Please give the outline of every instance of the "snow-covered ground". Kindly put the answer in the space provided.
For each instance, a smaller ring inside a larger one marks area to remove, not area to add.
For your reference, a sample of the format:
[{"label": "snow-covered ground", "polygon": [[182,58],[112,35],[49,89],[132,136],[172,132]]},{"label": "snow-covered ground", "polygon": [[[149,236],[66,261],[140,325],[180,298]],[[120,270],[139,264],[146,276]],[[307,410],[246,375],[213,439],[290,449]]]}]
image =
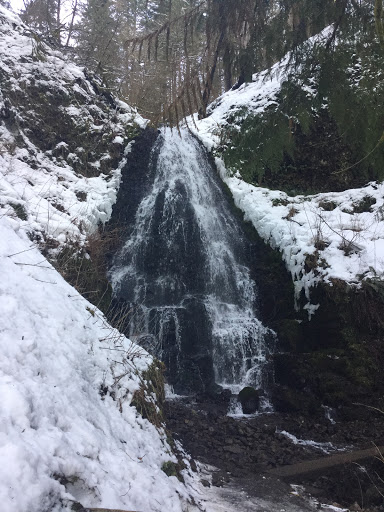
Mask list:
[{"label": "snow-covered ground", "polygon": [[[380,183],[368,183],[365,187],[341,192],[333,192],[308,195],[289,196],[283,192],[255,186],[245,182],[241,176],[242,168],[228,170],[217,152],[216,163],[222,178],[232,192],[235,203],[244,213],[244,218],[252,223],[265,242],[280,251],[287,268],[291,272],[297,299],[303,290],[307,300],[305,307],[310,318],[319,306],[311,303],[311,289],[321,280],[332,285],[332,280],[339,279],[358,286],[364,278],[384,280],[384,185]],[[252,83],[243,85],[237,90],[227,92],[211,105],[208,118],[201,120],[195,119],[196,127],[189,119],[189,127],[211,152],[221,147],[224,130],[229,127],[233,130],[241,125],[242,118],[248,115],[261,115],[272,105],[276,104],[277,96],[286,77],[286,67],[289,60],[288,55],[269,71],[254,75]],[[330,33],[328,28],[307,43],[320,43]],[[315,83],[312,88],[307,86],[307,95],[315,94]]]},{"label": "snow-covered ground", "polygon": [[[177,462],[163,429],[157,429],[129,404],[143,380],[142,372],[153,362],[150,356],[112,328],[100,312],[64,280],[40,252],[38,245],[50,240],[57,249],[74,241],[80,245],[85,242],[86,235],[109,218],[119,185],[121,169],[130,146],[126,141],[125,129],[128,124],[144,127],[145,123],[129,106],[119,102],[115,117],[105,123],[112,136],[111,143],[126,146],[119,165],[106,175],[95,172],[93,178],[80,175],[70,163],[70,158],[60,158],[34,144],[29,136],[29,126],[20,117],[17,100],[10,107],[7,95],[0,93],[0,109],[14,114],[14,125],[5,114],[0,127],[0,484],[0,509],[5,512],[49,512],[70,510],[74,500],[85,506],[138,510],[143,512],[192,510],[189,505],[191,486],[195,479],[184,470],[185,486],[174,476],[168,477],[162,469],[164,462]],[[74,123],[89,119],[90,135],[101,127],[91,125],[92,113],[96,111],[99,120],[106,116],[96,104],[96,93],[80,69],[64,60],[60,54],[44,47],[44,59],[33,59],[35,39],[16,16],[0,7],[0,70],[12,83],[11,92],[20,93],[20,88],[43,81],[48,90],[60,89],[68,97],[73,86],[85,101],[83,105],[68,107]]]},{"label": "snow-covered ground", "polygon": [[[141,373],[152,360],[147,354],[111,328],[98,310],[77,293],[53,268],[30,241],[21,222],[1,212],[0,217],[0,272],[2,277],[0,283],[0,501],[3,512],[47,512],[71,510],[71,500],[77,500],[86,506],[118,508],[151,512],[168,510],[178,512],[185,509],[181,503],[188,494],[186,488],[174,477],[168,477],[162,470],[163,463],[176,460],[166,440],[166,435],[140,416],[130,402],[142,379]],[[111,391],[104,396],[101,390],[107,388]]]},{"label": "snow-covered ground", "polygon": [[[105,104],[82,70],[40,41],[21,21],[16,15],[0,6],[0,71],[3,77],[2,88],[0,92],[0,108],[3,120],[0,126],[0,188],[1,206],[6,207],[5,214],[26,218],[22,228],[45,239],[53,239],[61,245],[70,242],[84,243],[85,235],[109,219],[119,186],[121,169],[125,162],[124,157],[116,169],[109,169],[108,176],[99,171],[104,161],[111,158],[108,151],[97,155],[97,151],[89,152],[89,157],[95,159],[89,164],[96,174],[91,177],[76,172],[79,162],[79,154],[85,149],[77,146],[76,153],[69,153],[69,140],[62,140],[51,150],[45,151],[33,141],[30,126],[34,108],[39,108],[45,102],[44,97],[52,96],[52,102],[57,101],[56,95],[61,95],[67,106],[58,105],[55,114],[64,124],[71,125],[68,129],[78,126],[78,134],[87,129],[89,141],[103,129],[112,141],[107,149],[112,146],[121,147],[126,139],[125,133],[127,126],[143,128],[146,123],[131,107],[117,99],[114,111]],[[21,96],[31,94],[29,106],[27,100],[21,105]],[[37,100],[32,94],[37,94],[40,89],[45,92]],[[43,139],[51,135],[49,131],[42,134]],[[43,124],[45,119],[36,119]],[[129,145],[125,150],[125,155],[129,150]],[[27,122],[22,115],[28,116]]]}]

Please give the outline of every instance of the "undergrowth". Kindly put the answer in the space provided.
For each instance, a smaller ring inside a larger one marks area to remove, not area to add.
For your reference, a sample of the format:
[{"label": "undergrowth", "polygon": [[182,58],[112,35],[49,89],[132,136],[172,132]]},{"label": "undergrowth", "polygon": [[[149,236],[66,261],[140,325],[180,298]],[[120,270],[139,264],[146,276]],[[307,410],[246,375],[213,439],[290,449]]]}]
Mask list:
[{"label": "undergrowth", "polygon": [[71,240],[63,247],[55,251],[50,251],[54,246],[47,239],[43,253],[47,256],[58,271],[74,288],[88,300],[106,314],[110,311],[112,296],[112,289],[107,277],[107,272],[108,256],[120,245],[120,232],[118,228],[111,230],[100,229],[89,235],[85,244],[81,244],[79,239]]}]

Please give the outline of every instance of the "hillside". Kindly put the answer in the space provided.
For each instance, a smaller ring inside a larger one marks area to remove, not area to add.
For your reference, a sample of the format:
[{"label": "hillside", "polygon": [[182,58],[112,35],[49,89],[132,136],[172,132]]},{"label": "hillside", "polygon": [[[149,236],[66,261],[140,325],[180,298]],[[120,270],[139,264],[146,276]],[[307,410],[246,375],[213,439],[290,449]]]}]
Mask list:
[{"label": "hillside", "polygon": [[[222,177],[232,192],[236,205],[245,213],[245,219],[251,222],[265,242],[280,251],[294,282],[297,301],[303,291],[307,300],[304,304],[310,317],[318,306],[310,301],[311,290],[319,281],[329,284],[338,279],[358,286],[362,280],[381,280],[384,272],[383,188],[381,181],[383,164],[382,128],[377,104],[383,99],[381,74],[374,59],[354,54],[350,41],[347,50],[343,44],[329,55],[322,55],[330,30],[329,28],[307,41],[304,50],[323,56],[314,73],[310,76],[307,68],[311,63],[310,57],[297,71],[290,63],[290,54],[272,68],[254,76],[252,83],[243,85],[239,90],[229,91],[213,103],[206,119],[189,123],[192,130],[214,154]],[[349,132],[340,134],[346,127],[347,120],[338,123],[334,105],[342,87],[348,87],[345,95],[352,98],[350,110],[359,111],[365,105],[366,115],[374,118],[365,128],[359,117],[357,127],[350,123]],[[324,75],[331,70],[344,74],[341,83],[324,84]],[[355,129],[361,145],[371,139],[366,158],[352,138]],[[344,170],[340,166],[347,150],[349,160],[353,157],[344,137],[355,152],[355,160],[343,161]],[[298,163],[309,152],[313,161]],[[369,103],[369,86],[376,92]],[[292,90],[296,90],[297,98],[292,106]],[[369,173],[363,169],[363,164],[370,168]],[[298,194],[296,189],[302,189],[304,193]],[[361,186],[352,188],[353,183]]]},{"label": "hillside", "polygon": [[[257,260],[260,303],[266,320],[279,336],[278,352],[275,356],[275,405],[284,411],[295,410],[309,414],[323,404],[333,407],[350,407],[352,402],[378,404],[383,386],[381,371],[383,360],[384,271],[383,168],[382,103],[384,99],[382,76],[382,52],[372,31],[361,32],[351,19],[351,33],[342,34],[331,52],[326,46],[331,29],[327,28],[304,43],[302,63],[295,67],[289,53],[270,69],[253,76],[253,81],[223,95],[209,107],[207,119],[187,118],[189,127],[215,157],[217,169],[235,202],[241,218],[256,229],[258,235],[254,239],[254,253]],[[280,257],[288,274],[279,265]]]},{"label": "hillside", "polygon": [[[383,408],[384,246],[383,57],[378,43],[357,31],[338,40],[331,55],[326,48],[330,27],[304,44],[301,66],[293,66],[289,54],[270,69],[255,75],[252,82],[227,92],[210,105],[206,119],[185,119],[190,132],[153,128],[130,106],[114,96],[100,80],[51,47],[15,15],[0,6],[0,268],[0,502],[5,512],[59,512],[100,508],[153,512],[281,510],[314,510],[320,503],[307,503],[278,481],[262,483],[270,468],[310,459],[322,446],[343,450],[375,441],[383,419],[372,410]],[[359,490],[343,485],[351,480],[347,474],[324,481],[326,500],[335,492],[346,505]],[[191,395],[165,405],[164,377],[180,387],[175,392]],[[236,393],[253,385],[253,414],[243,410]],[[172,435],[170,424],[197,460],[218,466],[217,471],[194,462]],[[218,491],[214,486],[227,485],[230,475],[241,483]],[[379,500],[367,476],[364,486]],[[259,475],[257,490],[252,479]]]},{"label": "hillside", "polygon": [[[168,477],[164,469],[178,464],[162,424],[155,427],[130,403],[141,395],[155,411],[158,407],[149,393],[152,378],[161,377],[161,372],[149,355],[110,326],[103,313],[66,282],[51,263],[58,267],[77,258],[85,265],[89,260],[87,236],[108,220],[118,189],[121,169],[131,146],[132,136],[146,125],[132,109],[103,90],[100,82],[87,76],[58,52],[49,48],[12,13],[0,7],[0,79],[1,83],[0,184],[1,278],[0,291],[0,462],[0,494],[2,511],[13,512],[83,510],[80,505],[148,511],[183,511],[189,498],[188,488],[174,476]],[[183,471],[185,481],[193,481],[187,471]]]}]

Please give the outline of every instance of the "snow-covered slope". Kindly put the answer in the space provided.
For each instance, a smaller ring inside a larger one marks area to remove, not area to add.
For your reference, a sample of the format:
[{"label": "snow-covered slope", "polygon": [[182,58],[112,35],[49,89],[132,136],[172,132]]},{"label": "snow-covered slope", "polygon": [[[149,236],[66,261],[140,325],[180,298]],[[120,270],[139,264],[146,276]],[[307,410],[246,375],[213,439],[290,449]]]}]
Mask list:
[{"label": "snow-covered slope", "polygon": [[95,229],[98,223],[108,220],[115,200],[125,153],[130,150],[127,144],[136,130],[145,125],[145,121],[126,104],[105,93],[101,83],[95,78],[89,78],[76,66],[65,60],[61,54],[49,48],[14,15],[0,6],[0,110],[1,114],[0,137],[0,184],[1,204],[9,214],[17,215],[24,220],[23,227],[33,233],[36,239],[53,239],[61,244],[75,239],[81,243],[89,231]]},{"label": "snow-covered slope", "polygon": [[[310,316],[319,305],[310,303],[310,289],[322,280],[332,286],[332,279],[340,279],[357,286],[365,278],[384,280],[384,184],[373,182],[361,188],[320,194],[290,196],[283,192],[252,185],[242,180],[242,161],[236,168],[226,169],[220,154],[231,146],[230,134],[237,130],[240,132],[243,121],[249,116],[263,116],[268,110],[275,109],[282,86],[287,79],[287,65],[290,59],[288,54],[283,60],[275,65],[271,70],[254,75],[252,83],[243,85],[237,90],[227,92],[210,106],[208,118],[201,120],[195,119],[197,130],[190,120],[189,127],[215,156],[221,176],[232,192],[236,204],[244,213],[244,218],[252,223],[265,242],[279,250],[295,284],[296,298],[304,291],[307,301],[305,306]],[[302,86],[308,98],[316,95],[316,79]],[[314,43],[321,44],[330,32],[328,28],[307,42],[309,46]]]},{"label": "snow-covered slope", "polygon": [[[88,233],[109,218],[120,180],[120,171],[134,131],[146,124],[130,107],[101,92],[101,84],[95,79],[88,79],[81,70],[47,47],[11,13],[0,7],[0,103],[1,115],[0,140],[0,505],[3,512],[47,512],[71,510],[75,501],[87,506],[139,510],[143,512],[187,510],[188,490],[175,476],[168,477],[162,469],[164,463],[176,462],[163,429],[157,429],[130,405],[133,395],[143,382],[143,373],[152,362],[151,357],[112,328],[100,312],[64,280],[38,250],[48,246],[58,251],[68,243],[84,244]],[[186,482],[192,480],[184,470]]]},{"label": "snow-covered slope", "polygon": [[177,462],[167,443],[165,433],[157,430],[148,420],[144,420],[130,404],[133,394],[140,387],[141,373],[152,362],[149,356],[110,327],[100,312],[68,285],[31,243],[20,221],[3,214],[0,220],[0,275],[0,448],[0,501],[3,512],[48,512],[70,510],[74,500],[88,506],[147,511],[183,511],[182,497],[187,497],[186,488],[174,477],[168,477],[162,470],[162,465],[169,461]]}]

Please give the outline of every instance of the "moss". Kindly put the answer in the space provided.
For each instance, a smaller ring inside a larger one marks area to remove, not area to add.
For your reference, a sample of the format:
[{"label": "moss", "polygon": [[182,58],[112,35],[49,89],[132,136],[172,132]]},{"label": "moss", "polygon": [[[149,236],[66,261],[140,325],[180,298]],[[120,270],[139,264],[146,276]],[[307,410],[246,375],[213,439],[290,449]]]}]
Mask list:
[{"label": "moss", "polygon": [[[141,385],[139,390],[135,392],[131,403],[143,417],[159,428],[163,425],[164,421],[163,406],[165,398],[164,381],[164,377],[165,365],[161,362],[155,359],[152,364],[141,374]],[[155,395],[156,400],[154,400],[153,395]]]},{"label": "moss", "polygon": [[185,464],[180,460],[175,464],[174,462],[170,461],[164,462],[162,465],[162,470],[168,477],[175,476],[180,482],[184,483],[184,479],[181,473],[182,470],[186,468]]},{"label": "moss", "polygon": [[171,462],[173,461],[168,461],[163,463],[161,468],[164,473],[168,476],[173,476],[177,477],[178,473],[177,472],[175,463]]},{"label": "moss", "polygon": [[239,170],[247,182],[283,190],[289,193],[313,193],[331,190],[336,191],[361,186],[373,179],[381,180],[384,176],[383,128],[384,96],[384,83],[381,76],[384,63],[384,50],[374,39],[374,30],[372,25],[359,32],[360,41],[356,41],[354,34],[350,39],[341,37],[333,51],[318,46],[302,57],[300,70],[293,73],[282,84],[279,94],[262,113],[256,115],[245,107],[233,111],[227,120],[228,124],[221,134],[222,143],[219,149],[228,169]]},{"label": "moss", "polygon": [[[223,155],[225,163],[228,169],[241,170],[242,175],[245,180],[251,183],[262,185],[266,168],[274,172],[278,170],[280,163],[283,158],[284,151],[288,151],[292,150],[292,139],[288,122],[284,115],[274,108],[270,108],[264,116],[256,116],[248,114],[244,114],[244,119],[241,123],[241,131],[229,129],[225,134],[225,139],[230,141]],[[238,115],[242,117],[242,111]]]},{"label": "moss", "polygon": [[301,381],[306,383],[308,389],[324,403],[337,406],[337,399],[344,403],[372,399],[384,391],[384,381],[381,370],[384,358],[383,346],[384,284],[363,282],[360,288],[353,287],[342,281],[334,280],[332,287],[323,283],[314,290],[313,302],[320,302],[320,307],[311,321],[304,321],[301,325],[303,332],[303,346],[291,346],[291,350],[296,350],[294,364],[289,362],[289,357],[285,357],[284,365],[277,366],[278,378],[284,378],[283,383]]},{"label": "moss", "polygon": [[25,208],[24,205],[23,205],[19,203],[10,203],[10,205],[13,209],[18,218],[19,218],[24,221],[28,220],[28,216]]},{"label": "moss", "polygon": [[286,350],[295,352],[300,350],[304,343],[302,329],[301,324],[294,319],[285,318],[275,323],[275,327],[278,332],[280,345],[286,349]]}]

